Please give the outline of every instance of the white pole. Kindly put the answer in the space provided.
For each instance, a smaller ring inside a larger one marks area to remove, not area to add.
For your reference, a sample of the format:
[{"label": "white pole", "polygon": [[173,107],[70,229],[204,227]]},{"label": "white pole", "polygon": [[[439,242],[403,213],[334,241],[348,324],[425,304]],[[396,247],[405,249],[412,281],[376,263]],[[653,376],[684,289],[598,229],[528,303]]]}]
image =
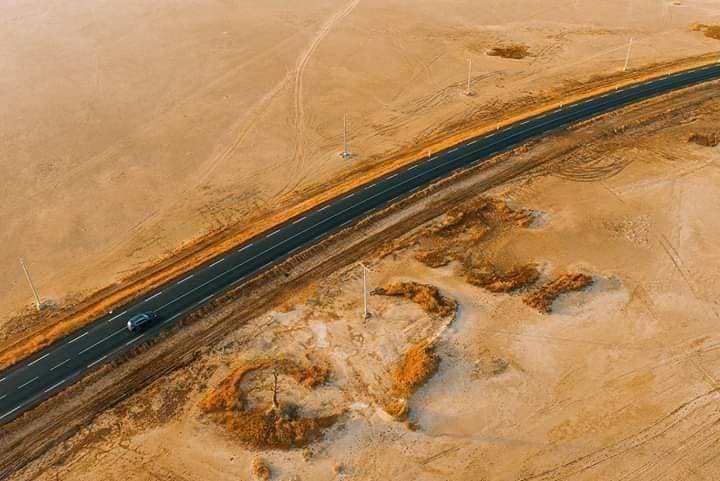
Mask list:
[{"label": "white pole", "polygon": [[633,43],[633,38],[631,37],[629,41],[629,43],[625,61],[623,72],[627,71],[627,69],[629,65],[629,61],[632,47]]},{"label": "white pole", "polygon": [[41,309],[41,304],[40,300],[39,295],[33,283],[28,269],[23,259],[20,257],[20,262],[23,270],[25,274],[26,278],[33,293],[37,310],[40,311]]},{"label": "white pole", "polygon": [[466,93],[467,97],[472,95],[471,86],[471,80],[472,64],[472,60],[468,58],[468,71],[467,82]]},{"label": "white pole", "polygon": [[348,159],[352,157],[352,154],[348,151],[347,128],[347,114],[344,114],[343,119],[343,150],[340,155],[344,159]]},{"label": "white pole", "polygon": [[363,270],[363,318],[368,320],[369,316],[368,308],[367,285],[367,268],[362,262],[360,264]]}]

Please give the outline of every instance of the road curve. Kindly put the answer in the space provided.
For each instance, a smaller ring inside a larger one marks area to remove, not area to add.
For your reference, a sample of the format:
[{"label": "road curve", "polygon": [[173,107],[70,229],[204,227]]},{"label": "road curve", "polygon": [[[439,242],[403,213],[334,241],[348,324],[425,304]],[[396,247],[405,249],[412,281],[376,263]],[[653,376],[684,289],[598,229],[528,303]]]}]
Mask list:
[{"label": "road curve", "polygon": [[[396,171],[300,215],[211,260],[195,269],[84,327],[0,373],[0,424],[7,423],[28,409],[72,383],[90,371],[173,325],[180,318],[215,297],[302,249],[358,220],[372,211],[387,205],[437,179],[514,147],[530,139],[635,102],[702,82],[720,78],[720,63],[634,84],[520,121],[495,132],[467,141]],[[142,311],[156,311],[159,315],[158,321],[144,332],[132,334],[125,328],[129,317]]]}]

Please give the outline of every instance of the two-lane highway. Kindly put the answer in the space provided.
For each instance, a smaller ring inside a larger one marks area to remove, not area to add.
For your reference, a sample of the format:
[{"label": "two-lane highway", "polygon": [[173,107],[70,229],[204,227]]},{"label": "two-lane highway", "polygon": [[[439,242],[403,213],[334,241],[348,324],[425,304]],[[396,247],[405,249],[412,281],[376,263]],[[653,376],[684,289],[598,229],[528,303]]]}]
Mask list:
[{"label": "two-lane highway", "polygon": [[[111,313],[0,373],[0,424],[10,421],[29,408],[75,381],[90,370],[106,362],[175,323],[178,319],[220,294],[302,249],[356,221],[376,209],[385,206],[439,178],[512,148],[532,138],[629,104],[705,81],[720,78],[720,65],[711,65],[639,83],[535,116],[443,151],[383,177],[303,214],[218,257]],[[131,315],[154,310],[160,318],[144,332],[130,333],[125,326]]]}]

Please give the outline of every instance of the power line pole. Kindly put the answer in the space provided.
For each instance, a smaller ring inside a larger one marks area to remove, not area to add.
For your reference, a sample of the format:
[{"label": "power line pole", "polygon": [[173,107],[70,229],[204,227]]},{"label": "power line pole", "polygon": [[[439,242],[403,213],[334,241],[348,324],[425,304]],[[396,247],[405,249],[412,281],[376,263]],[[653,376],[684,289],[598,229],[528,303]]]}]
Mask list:
[{"label": "power line pole", "polygon": [[368,309],[368,303],[367,280],[367,274],[368,268],[361,262],[359,263],[363,270],[363,319],[368,319],[370,316]]},{"label": "power line pole", "polygon": [[340,154],[342,158],[346,160],[351,159],[352,155],[348,148],[347,131],[347,114],[344,114],[343,119],[343,150]]},{"label": "power line pole", "polygon": [[625,62],[623,70],[623,72],[627,71],[629,64],[630,57],[631,51],[633,44],[633,38],[631,37],[629,41]]},{"label": "power line pole", "polygon": [[33,283],[28,269],[23,259],[24,258],[20,258],[20,263],[24,272],[29,285],[33,293],[37,310],[40,311],[42,307],[39,295]]},{"label": "power line pole", "polygon": [[465,95],[467,96],[471,96],[474,94],[473,93],[471,89],[471,82],[472,64],[472,60],[468,58],[468,69],[467,82]]}]

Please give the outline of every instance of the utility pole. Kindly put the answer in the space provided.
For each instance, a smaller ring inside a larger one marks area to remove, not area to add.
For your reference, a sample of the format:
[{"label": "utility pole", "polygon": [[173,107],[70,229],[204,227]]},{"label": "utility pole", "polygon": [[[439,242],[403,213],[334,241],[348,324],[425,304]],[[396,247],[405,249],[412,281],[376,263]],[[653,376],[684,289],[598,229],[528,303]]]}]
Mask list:
[{"label": "utility pole", "polygon": [[343,159],[347,160],[351,158],[352,156],[351,152],[348,150],[347,129],[347,114],[344,114],[343,119],[343,150],[340,154]]},{"label": "utility pole", "polygon": [[471,89],[471,82],[472,64],[472,60],[468,58],[468,69],[467,82],[465,95],[468,96],[472,96],[473,94],[472,90]]},{"label": "utility pole", "polygon": [[37,310],[40,311],[42,307],[39,295],[33,283],[29,271],[23,259],[24,258],[20,258],[20,263],[25,274],[26,278],[33,293]]},{"label": "utility pole", "polygon": [[631,37],[629,41],[629,43],[625,61],[623,72],[627,71],[627,69],[629,65],[630,56],[633,43],[633,38]]},{"label": "utility pole", "polygon": [[359,263],[363,270],[363,319],[368,319],[370,316],[368,309],[367,277],[368,268],[361,262]]}]

